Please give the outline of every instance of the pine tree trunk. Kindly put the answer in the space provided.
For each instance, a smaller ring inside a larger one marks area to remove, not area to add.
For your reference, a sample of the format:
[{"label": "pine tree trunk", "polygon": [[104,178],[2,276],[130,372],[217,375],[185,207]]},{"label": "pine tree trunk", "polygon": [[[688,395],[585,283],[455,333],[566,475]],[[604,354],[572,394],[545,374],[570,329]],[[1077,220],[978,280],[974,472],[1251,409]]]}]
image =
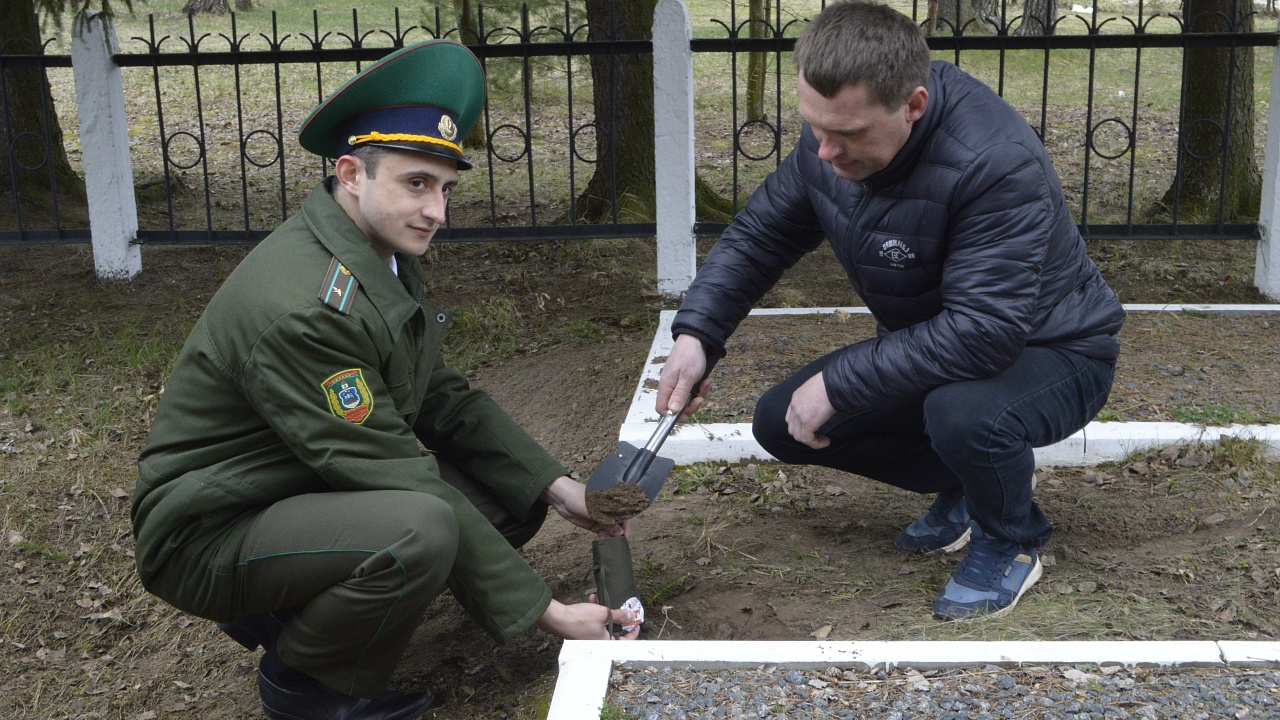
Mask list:
[{"label": "pine tree trunk", "polygon": [[[48,77],[43,68],[8,68],[3,73],[3,88],[0,94],[0,190],[17,191],[26,199],[44,206],[51,197],[51,188],[61,195],[82,199],[85,193],[83,181],[75,172],[68,161],[61,128],[55,112]],[[3,0],[0,4],[0,47],[6,55],[43,54],[39,25],[33,0]]]},{"label": "pine tree trunk", "polygon": [[[1251,47],[1230,48],[1187,48],[1184,58],[1185,88],[1182,100],[1181,132],[1183,136],[1179,151],[1180,173],[1160,201],[1165,212],[1172,213],[1176,202],[1179,222],[1249,222],[1258,218],[1261,176],[1254,150],[1254,53]],[[1186,0],[1184,16],[1191,32],[1248,32],[1252,30],[1251,10],[1232,0]],[[1225,156],[1222,145],[1226,141]]]},{"label": "pine tree trunk", "polygon": [[[577,199],[577,222],[613,222],[615,215],[619,222],[653,222],[656,214],[655,181],[653,75],[651,55],[591,55],[594,115],[598,161],[586,188]],[[629,40],[650,38],[656,0],[586,0],[590,40]],[[695,178],[696,209],[699,221],[724,222],[731,218],[732,204],[699,178]]]},{"label": "pine tree trunk", "polygon": [[1000,22],[1000,14],[997,0],[937,0],[937,15],[929,19],[929,27],[935,27],[943,35],[951,35],[960,33],[969,34],[997,29]]},{"label": "pine tree trunk", "polygon": [[[654,106],[652,60],[649,55],[625,54],[591,56],[598,162],[592,177],[577,201],[579,220],[587,222],[612,221],[615,214],[620,222],[653,221],[655,214]],[[657,0],[586,0],[590,40],[632,40],[649,38]]]},{"label": "pine tree trunk", "polygon": [[218,16],[222,16],[229,12],[230,8],[229,0],[187,0],[182,11],[190,17],[203,12]]},{"label": "pine tree trunk", "polygon": [[[453,5],[455,20],[458,31],[457,40],[465,45],[477,45],[480,41],[477,11],[471,0],[453,0]],[[477,123],[463,139],[461,144],[464,148],[473,149],[482,149],[486,147],[486,135],[483,121]]]},{"label": "pine tree trunk", "polygon": [[[768,59],[767,52],[750,52],[748,58],[748,62],[745,115],[748,121],[762,120],[767,119],[764,108],[765,82]],[[768,20],[770,16],[771,4],[770,0],[750,0],[749,37],[754,39],[768,37]]]},{"label": "pine tree trunk", "polygon": [[1058,0],[1025,0],[1022,22],[1014,33],[1015,35],[1026,36],[1053,35],[1055,31],[1055,24],[1058,14]]}]

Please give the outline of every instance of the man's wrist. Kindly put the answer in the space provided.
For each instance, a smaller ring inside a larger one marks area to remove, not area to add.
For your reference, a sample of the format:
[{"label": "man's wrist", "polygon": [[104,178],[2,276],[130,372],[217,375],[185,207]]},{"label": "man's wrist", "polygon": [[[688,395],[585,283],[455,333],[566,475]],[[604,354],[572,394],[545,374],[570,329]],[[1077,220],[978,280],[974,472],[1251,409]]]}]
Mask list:
[{"label": "man's wrist", "polygon": [[569,478],[563,475],[554,479],[551,483],[547,485],[539,496],[539,500],[551,506],[558,506],[563,504],[563,493],[562,482],[574,482]]}]

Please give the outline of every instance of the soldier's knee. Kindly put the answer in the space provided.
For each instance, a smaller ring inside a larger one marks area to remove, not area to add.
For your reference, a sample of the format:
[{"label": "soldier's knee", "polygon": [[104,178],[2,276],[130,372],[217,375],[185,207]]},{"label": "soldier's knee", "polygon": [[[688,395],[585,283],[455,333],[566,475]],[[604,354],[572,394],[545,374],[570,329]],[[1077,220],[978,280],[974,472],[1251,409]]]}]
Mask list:
[{"label": "soldier's knee", "polygon": [[453,510],[447,502],[435,496],[416,492],[406,492],[398,496],[395,503],[388,507],[386,519],[388,526],[402,528],[404,533],[393,549],[398,559],[412,572],[420,572],[426,568],[442,566],[451,569],[457,549],[459,531],[456,517]]}]

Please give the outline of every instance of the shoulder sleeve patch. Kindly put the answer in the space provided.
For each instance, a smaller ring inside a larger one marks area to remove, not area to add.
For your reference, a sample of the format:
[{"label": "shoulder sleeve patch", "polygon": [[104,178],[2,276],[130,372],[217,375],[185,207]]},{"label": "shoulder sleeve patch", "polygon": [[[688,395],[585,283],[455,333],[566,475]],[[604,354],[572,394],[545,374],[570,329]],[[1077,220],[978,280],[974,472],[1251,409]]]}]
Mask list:
[{"label": "shoulder sleeve patch", "polygon": [[373,409],[373,397],[360,369],[353,368],[336,373],[323,381],[321,385],[325,393],[330,411],[336,416],[357,424],[363,424]]},{"label": "shoulder sleeve patch", "polygon": [[359,284],[349,270],[335,257],[331,262],[326,272],[318,297],[324,304],[345,315],[349,315]]}]

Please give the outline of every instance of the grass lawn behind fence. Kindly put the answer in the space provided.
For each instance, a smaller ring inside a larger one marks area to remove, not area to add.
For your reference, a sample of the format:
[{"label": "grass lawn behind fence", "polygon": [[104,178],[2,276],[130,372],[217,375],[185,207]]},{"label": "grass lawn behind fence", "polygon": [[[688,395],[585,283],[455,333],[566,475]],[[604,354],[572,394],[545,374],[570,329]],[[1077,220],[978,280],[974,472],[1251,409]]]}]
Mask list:
[{"label": "grass lawn behind fence", "polygon": [[[126,68],[124,72],[142,227],[152,229],[250,228],[268,230],[292,212],[323,172],[322,164],[296,146],[295,130],[317,102],[357,70],[356,63],[330,63],[319,69],[309,64],[225,67]],[[1149,210],[1171,183],[1175,167],[1182,66],[1180,49],[1054,50],[1046,61],[1044,51],[938,51],[935,56],[958,64],[1002,93],[1043,136],[1078,221],[1093,223],[1149,222]],[[473,151],[480,161],[454,198],[452,221],[457,227],[547,224],[563,219],[594,170],[590,68],[584,59],[533,58],[526,111],[520,59],[489,59],[492,164],[483,149]],[[695,58],[697,168],[702,179],[739,205],[779,160],[768,125],[748,125],[738,138],[747,155],[734,156],[735,124],[747,122],[743,84],[748,56],[700,53]],[[232,18],[201,15],[195,19],[194,43],[202,50],[227,50],[235,37],[244,49],[267,49],[269,38],[285,38],[284,49],[305,49],[315,35],[313,10],[326,47],[347,47],[356,36],[367,46],[391,46],[396,4],[384,1],[362,4],[356,26],[349,1],[303,3],[266,0]],[[184,51],[193,38],[180,0],[157,0],[137,5],[135,13],[117,18],[122,52],[146,53],[153,19],[161,51]],[[765,102],[770,127],[779,108],[783,154],[793,145],[800,126],[790,56],[770,56]],[[70,70],[51,70],[59,116],[75,163],[79,138]],[[697,0],[689,4],[695,37],[725,37],[731,21],[727,3]],[[1268,108],[1272,49],[1255,48],[1256,150],[1261,157]],[[400,7],[400,28],[409,43],[431,35],[411,25],[436,26],[435,3]],[[564,6],[552,4],[531,11],[536,40],[559,40],[565,28]],[[819,2],[786,2],[780,14],[786,36],[795,37]],[[1178,11],[1178,4],[1166,0],[1145,6],[1146,32],[1175,32],[1178,22],[1158,14]],[[507,27],[490,35],[490,42],[515,43],[516,14],[488,8],[485,28]],[[1132,33],[1132,25],[1117,13],[1136,11],[1119,3],[1099,8],[1103,33]],[[1069,14],[1058,24],[1060,34],[1084,33],[1093,16]],[[568,24],[577,39],[585,39],[583,9],[575,2]],[[739,2],[733,22],[742,28],[747,6]],[[1086,152],[1085,137],[1094,127],[1096,152]],[[161,156],[165,137],[171,158],[167,174]],[[1269,30],[1273,20],[1259,16],[1254,27]],[[65,49],[68,21],[54,49]],[[277,159],[277,137],[285,149],[283,167]],[[439,22],[445,30],[454,25],[446,12]],[[733,76],[740,86],[734,115]],[[172,188],[174,203],[171,216],[166,188]],[[1135,150],[1125,151],[1132,131]],[[526,133],[532,152],[523,153]],[[538,204],[528,205],[532,187]]]}]

